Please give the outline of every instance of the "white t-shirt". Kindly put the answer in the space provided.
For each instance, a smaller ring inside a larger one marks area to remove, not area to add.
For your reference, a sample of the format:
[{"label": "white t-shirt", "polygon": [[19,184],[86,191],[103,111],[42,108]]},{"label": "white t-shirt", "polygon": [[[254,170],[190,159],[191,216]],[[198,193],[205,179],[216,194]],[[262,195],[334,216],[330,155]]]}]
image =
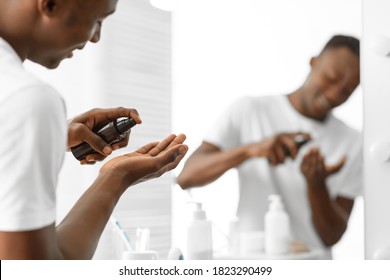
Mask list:
[{"label": "white t-shirt", "polygon": [[51,87],[38,79],[24,69],[21,60],[9,44],[0,37],[0,137],[1,141],[0,148],[0,231],[14,231],[33,230],[49,225],[55,221],[56,202],[55,193],[58,177],[66,151],[67,129],[65,106],[64,102],[60,95]]},{"label": "white t-shirt", "polygon": [[326,182],[331,197],[341,196],[352,199],[361,194],[362,184],[362,143],[361,134],[330,114],[325,122],[319,122],[301,115],[293,108],[286,95],[279,95],[275,96],[255,97],[242,98],[232,104],[222,116],[217,120],[205,139],[205,141],[225,150],[259,141],[283,132],[309,132],[314,139],[301,148],[295,161],[288,159],[284,164],[272,167],[265,158],[256,158],[248,160],[237,167],[238,171],[240,191],[238,209],[241,231],[264,230],[264,216],[269,206],[268,197],[272,193],[280,194],[290,217],[291,227],[294,239],[302,241],[310,248],[315,249],[324,248],[323,244],[315,229],[311,219],[311,211],[308,198],[306,182],[300,170],[303,155],[313,146],[318,146],[325,159],[325,164],[330,165],[335,164],[346,154],[347,160],[343,168],[336,174],[329,177]]}]

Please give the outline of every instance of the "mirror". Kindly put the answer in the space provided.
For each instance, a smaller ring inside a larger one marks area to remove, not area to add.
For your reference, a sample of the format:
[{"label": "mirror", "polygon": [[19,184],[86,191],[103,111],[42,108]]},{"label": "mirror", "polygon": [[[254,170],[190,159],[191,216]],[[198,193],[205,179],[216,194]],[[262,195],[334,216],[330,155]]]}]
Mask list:
[{"label": "mirror", "polygon": [[[310,69],[309,64],[310,58],[318,54],[326,42],[335,34],[346,34],[361,38],[361,6],[359,1],[343,1],[295,0],[260,1],[252,0],[228,1],[219,0],[195,1],[181,1],[174,15],[174,62],[174,93],[173,122],[175,131],[184,131],[187,135],[191,153],[198,147],[216,119],[233,101],[242,96],[278,94],[287,94],[297,89],[304,82]],[[227,233],[230,218],[234,217],[237,206],[238,188],[237,174],[235,170],[230,170],[215,182],[203,188],[191,189],[191,195],[196,199],[202,201],[209,217],[223,233]],[[364,259],[363,238],[363,199],[357,198],[349,222],[348,229],[341,240],[333,248],[333,259]],[[359,87],[346,103],[335,110],[335,115],[358,130],[362,130],[362,103],[361,88]],[[174,191],[173,232],[177,232],[188,217],[182,201],[188,199],[178,186]],[[173,242],[181,244],[183,234],[174,234]],[[223,240],[222,233],[215,233],[215,240]],[[175,173],[179,174],[182,165]]]}]

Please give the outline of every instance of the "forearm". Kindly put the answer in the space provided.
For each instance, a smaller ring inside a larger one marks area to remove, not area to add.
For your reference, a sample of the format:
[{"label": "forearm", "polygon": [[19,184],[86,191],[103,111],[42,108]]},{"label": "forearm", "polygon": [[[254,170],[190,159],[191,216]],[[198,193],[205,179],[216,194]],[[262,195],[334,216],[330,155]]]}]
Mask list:
[{"label": "forearm", "polygon": [[202,186],[212,182],[225,173],[226,171],[239,165],[243,162],[250,158],[247,147],[243,146],[227,151],[222,151],[198,154],[193,154],[187,161],[182,171],[177,178],[177,183],[184,189],[185,189],[197,186]]},{"label": "forearm", "polygon": [[80,198],[75,205],[61,223],[57,227],[57,235],[59,247],[62,254],[65,259],[91,259],[94,253],[100,237],[111,214],[114,208],[125,189],[116,182],[113,182],[112,177],[101,174],[84,194]]},{"label": "forearm", "polygon": [[319,235],[326,246],[331,246],[338,242],[341,238],[347,227],[348,217],[349,219],[349,214],[342,208],[330,197],[326,187],[325,182],[320,184],[308,184],[308,194],[311,208],[312,212],[312,220],[315,227]]}]

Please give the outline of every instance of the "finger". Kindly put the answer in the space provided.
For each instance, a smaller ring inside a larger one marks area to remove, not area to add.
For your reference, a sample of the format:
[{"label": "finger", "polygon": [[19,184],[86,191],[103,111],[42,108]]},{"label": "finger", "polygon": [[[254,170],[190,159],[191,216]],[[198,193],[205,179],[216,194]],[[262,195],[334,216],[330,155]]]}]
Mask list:
[{"label": "finger", "polygon": [[147,144],[140,148],[135,151],[139,153],[142,154],[146,154],[156,146],[160,143],[158,142],[153,142],[148,144]]},{"label": "finger", "polygon": [[90,154],[86,156],[85,160],[89,162],[93,162],[102,161],[107,157],[100,154]]},{"label": "finger", "polygon": [[304,170],[309,171],[309,169],[313,167],[315,157],[316,151],[317,153],[317,148],[315,147],[311,147],[309,151],[307,151],[303,157],[302,163],[301,165],[306,169]]},{"label": "finger", "polygon": [[345,165],[347,158],[345,155],[336,165],[330,166],[326,166],[326,169],[327,175],[331,175],[336,173],[340,171],[343,166]]},{"label": "finger", "polygon": [[284,137],[282,138],[282,142],[284,146],[284,148],[285,156],[289,156],[294,159],[295,159],[296,156],[298,152],[298,148],[293,138],[291,137]]},{"label": "finger", "polygon": [[183,144],[180,144],[170,148],[165,152],[158,155],[156,156],[160,158],[161,169],[162,168],[163,168],[167,171],[172,169],[175,168],[188,151],[188,146]]},{"label": "finger", "polygon": [[151,155],[151,156],[155,156],[162,152],[162,151],[166,150],[173,140],[177,137],[175,134],[171,134],[163,140],[147,153]]},{"label": "finger", "polygon": [[117,150],[121,148],[123,148],[127,146],[130,138],[130,131],[129,131],[125,133],[125,138],[122,140],[113,144],[112,147],[113,150]]},{"label": "finger", "polygon": [[107,156],[111,154],[112,153],[112,149],[101,137],[90,130],[86,127],[83,127],[85,128],[79,130],[81,140],[87,143],[97,152],[105,156]]},{"label": "finger", "polygon": [[323,157],[320,153],[317,153],[316,160],[316,170],[322,172],[322,173],[325,172],[324,158]]},{"label": "finger", "polygon": [[268,160],[271,165],[274,166],[277,164],[277,158],[274,152],[272,151],[271,151],[268,156]]},{"label": "finger", "polygon": [[134,119],[137,124],[141,124],[142,122],[137,110],[133,108],[117,107],[118,108],[100,109],[92,110],[90,114],[94,114],[95,123],[97,124],[109,122],[118,118],[125,117],[130,117]]},{"label": "finger", "polygon": [[186,151],[185,153],[180,154],[176,157],[174,161],[166,165],[164,169],[164,173],[169,171],[175,169],[184,157],[186,155]]},{"label": "finger", "polygon": [[309,154],[305,154],[303,157],[301,164],[301,169],[302,173],[306,174],[305,173],[308,171],[308,166],[309,166],[308,162]]},{"label": "finger", "polygon": [[317,147],[312,147],[310,155],[310,159],[311,163],[315,169],[318,169],[319,159],[319,151]]},{"label": "finger", "polygon": [[319,152],[319,148],[315,146],[313,146],[313,148],[312,146],[308,152],[309,154],[315,157],[317,157],[317,156]]},{"label": "finger", "polygon": [[169,144],[168,148],[169,148],[176,145],[181,144],[186,140],[186,135],[182,134],[180,134]]},{"label": "finger", "polygon": [[87,161],[86,159],[82,159],[80,162],[81,165],[93,165],[97,162],[93,161]]},{"label": "finger", "polygon": [[286,155],[285,154],[286,151],[284,146],[282,145],[284,144],[279,144],[281,145],[277,145],[274,150],[275,151],[274,153],[276,158],[277,164],[283,163],[285,159]]}]

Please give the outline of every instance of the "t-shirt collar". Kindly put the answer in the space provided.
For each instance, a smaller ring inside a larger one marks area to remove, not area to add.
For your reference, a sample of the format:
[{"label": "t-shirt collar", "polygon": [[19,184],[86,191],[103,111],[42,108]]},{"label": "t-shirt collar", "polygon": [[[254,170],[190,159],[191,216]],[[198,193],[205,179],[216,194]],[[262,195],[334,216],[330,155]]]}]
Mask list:
[{"label": "t-shirt collar", "polygon": [[17,53],[11,45],[5,40],[1,37],[0,38],[0,49],[4,49],[6,52],[10,54],[22,64],[23,62]]},{"label": "t-shirt collar", "polygon": [[331,123],[333,121],[334,117],[333,112],[329,112],[324,120],[322,121],[317,120],[306,116],[297,111],[291,103],[288,98],[288,95],[285,95],[285,99],[284,97],[285,102],[290,109],[300,118],[305,120],[307,122],[312,124],[313,125],[317,126],[324,127]]}]

